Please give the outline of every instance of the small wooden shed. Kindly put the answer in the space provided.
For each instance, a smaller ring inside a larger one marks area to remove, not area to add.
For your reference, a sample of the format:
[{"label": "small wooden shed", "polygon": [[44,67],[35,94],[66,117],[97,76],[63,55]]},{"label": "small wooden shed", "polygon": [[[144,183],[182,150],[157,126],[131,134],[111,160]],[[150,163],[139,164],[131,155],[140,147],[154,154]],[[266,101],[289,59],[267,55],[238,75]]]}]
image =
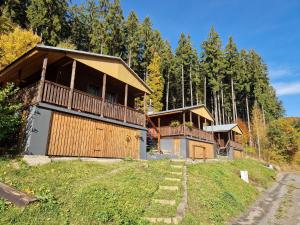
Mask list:
[{"label": "small wooden shed", "polygon": [[221,125],[205,126],[204,129],[206,131],[212,131],[214,135],[214,139],[217,144],[218,148],[218,154],[220,155],[227,156],[230,158],[242,158],[243,154],[243,147],[240,142],[241,140],[241,136],[243,133],[240,127],[236,124],[225,124]]}]

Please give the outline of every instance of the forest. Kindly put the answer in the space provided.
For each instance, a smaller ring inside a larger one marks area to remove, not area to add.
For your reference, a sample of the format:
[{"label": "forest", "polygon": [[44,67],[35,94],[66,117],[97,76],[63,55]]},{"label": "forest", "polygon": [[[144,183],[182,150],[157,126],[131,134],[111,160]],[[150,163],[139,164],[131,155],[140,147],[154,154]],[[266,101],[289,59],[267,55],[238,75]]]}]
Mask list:
[{"label": "forest", "polygon": [[48,45],[87,51],[121,57],[155,92],[149,96],[148,105],[151,103],[154,110],[158,111],[203,104],[211,111],[217,124],[238,122],[244,129],[246,134],[245,144],[252,146],[261,145],[262,141],[257,141],[257,133],[268,133],[268,126],[284,115],[284,109],[273,88],[270,83],[267,64],[255,49],[245,49],[241,46],[237,46],[233,37],[227,37],[227,43],[222,43],[221,38],[212,25],[206,39],[201,43],[197,43],[195,47],[189,34],[181,33],[177,45],[174,49],[168,41],[163,39],[159,30],[155,29],[149,17],[140,20],[136,12],[131,10],[126,19],[119,0],[88,0],[79,5],[73,4],[68,0],[50,0],[46,1],[34,0],[5,0],[0,2],[1,15],[0,20],[0,69],[4,67],[17,57],[36,44],[41,43]]}]

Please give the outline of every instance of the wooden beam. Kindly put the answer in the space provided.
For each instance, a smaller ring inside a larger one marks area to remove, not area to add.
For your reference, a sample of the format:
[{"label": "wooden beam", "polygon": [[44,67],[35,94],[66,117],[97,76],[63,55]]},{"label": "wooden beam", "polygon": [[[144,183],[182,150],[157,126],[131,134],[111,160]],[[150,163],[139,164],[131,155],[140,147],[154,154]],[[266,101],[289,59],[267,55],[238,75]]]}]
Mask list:
[{"label": "wooden beam", "polygon": [[72,105],[73,94],[74,90],[75,79],[76,67],[76,60],[74,60],[72,66],[71,79],[70,83],[70,87],[68,101],[68,109],[71,109]]},{"label": "wooden beam", "polygon": [[200,120],[200,116],[198,114],[198,129],[200,130],[201,129]]},{"label": "wooden beam", "polygon": [[46,55],[43,60],[43,64],[42,68],[41,77],[38,88],[37,101],[37,102],[41,102],[42,98],[43,91],[44,87],[46,72],[48,60],[48,58]]},{"label": "wooden beam", "polygon": [[102,96],[101,112],[101,117],[103,117],[103,112],[105,100],[106,90],[106,80],[107,76],[105,73],[103,76],[102,89],[102,93],[101,98]]},{"label": "wooden beam", "polygon": [[147,113],[146,115],[147,111],[147,108],[146,110],[147,104],[147,93],[144,93],[143,104],[144,102],[144,112],[145,116],[144,123],[144,127],[146,127],[146,121]]},{"label": "wooden beam", "polygon": [[192,112],[190,110],[190,122],[192,122]]},{"label": "wooden beam", "polygon": [[125,91],[124,104],[125,108],[124,115],[124,122],[128,121],[127,120],[127,112],[128,98],[128,84],[125,84]]}]

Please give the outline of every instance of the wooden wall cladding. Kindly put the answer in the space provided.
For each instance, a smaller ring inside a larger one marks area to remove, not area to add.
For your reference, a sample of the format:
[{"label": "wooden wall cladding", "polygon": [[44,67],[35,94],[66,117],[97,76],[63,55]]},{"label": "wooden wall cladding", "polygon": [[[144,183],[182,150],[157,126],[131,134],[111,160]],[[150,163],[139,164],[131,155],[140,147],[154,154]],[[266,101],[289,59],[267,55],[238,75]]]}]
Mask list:
[{"label": "wooden wall cladding", "polygon": [[210,143],[189,140],[188,143],[189,158],[201,159],[205,158],[210,159],[214,158],[214,145]]},{"label": "wooden wall cladding", "polygon": [[234,159],[238,159],[242,158],[242,152],[241,151],[233,150],[233,157]]},{"label": "wooden wall cladding", "polygon": [[140,137],[140,131],[135,129],[107,123],[83,117],[68,114],[59,112],[53,112],[52,123],[50,129],[48,148],[48,155],[57,156],[70,156],[93,157],[120,158],[130,157],[135,159],[139,159]]}]

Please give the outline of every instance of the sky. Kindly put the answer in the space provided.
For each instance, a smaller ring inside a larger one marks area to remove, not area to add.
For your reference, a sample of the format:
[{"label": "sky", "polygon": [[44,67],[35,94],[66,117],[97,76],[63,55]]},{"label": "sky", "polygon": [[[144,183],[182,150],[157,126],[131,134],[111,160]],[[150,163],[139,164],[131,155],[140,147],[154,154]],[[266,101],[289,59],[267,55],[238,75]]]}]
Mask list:
[{"label": "sky", "polygon": [[[126,18],[131,10],[135,11],[141,21],[148,15],[151,19],[154,29],[158,29],[161,33],[163,38],[168,40],[175,50],[181,33],[190,34],[193,45],[201,52],[200,45],[207,37],[211,26],[214,26],[216,30],[220,35],[224,46],[225,46],[229,36],[233,37],[239,48],[254,49],[260,54],[268,66],[271,83],[275,88],[280,100],[282,101],[286,112],[286,116],[300,116],[300,0],[188,0],[121,0],[122,9]],[[73,0],[73,3],[81,3],[85,0]]]}]

